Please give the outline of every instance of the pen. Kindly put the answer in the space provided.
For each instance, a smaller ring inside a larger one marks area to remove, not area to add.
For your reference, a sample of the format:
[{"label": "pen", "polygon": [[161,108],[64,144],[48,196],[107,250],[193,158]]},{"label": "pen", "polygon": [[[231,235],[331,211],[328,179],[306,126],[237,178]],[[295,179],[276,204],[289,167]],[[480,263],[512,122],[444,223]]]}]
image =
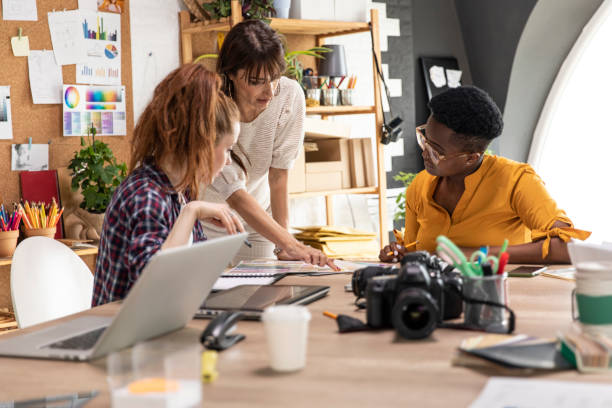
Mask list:
[{"label": "pen", "polygon": [[508,245],[508,239],[505,239],[502,245],[499,253],[500,255],[505,252],[506,252]]},{"label": "pen", "polygon": [[[409,247],[415,246],[419,241],[418,240],[404,246],[403,247],[407,249]],[[395,255],[393,254],[397,255],[397,251],[391,251],[387,252],[387,254],[388,256]]]},{"label": "pen", "polygon": [[48,396],[41,398],[27,400],[17,401],[12,402],[14,408],[22,407],[47,406],[47,403],[52,402],[68,401],[73,404],[69,406],[81,406],[81,404],[95,397],[99,394],[97,390],[93,390],[88,392],[82,392],[71,394],[64,395]]},{"label": "pen", "polygon": [[245,238],[244,243],[247,247],[252,248],[252,244],[246,239]]}]

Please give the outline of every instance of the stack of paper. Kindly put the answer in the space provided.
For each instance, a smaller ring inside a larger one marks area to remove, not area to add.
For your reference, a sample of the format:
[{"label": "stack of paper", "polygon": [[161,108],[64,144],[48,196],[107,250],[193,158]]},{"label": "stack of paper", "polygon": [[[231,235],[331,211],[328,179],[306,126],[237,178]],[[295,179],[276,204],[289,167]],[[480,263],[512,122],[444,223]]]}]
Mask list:
[{"label": "stack of paper", "polygon": [[379,254],[380,248],[375,233],[357,230],[349,227],[327,226],[314,226],[310,227],[296,227],[300,232],[294,236],[305,244],[313,247],[319,249],[328,256],[334,258],[377,258]]}]

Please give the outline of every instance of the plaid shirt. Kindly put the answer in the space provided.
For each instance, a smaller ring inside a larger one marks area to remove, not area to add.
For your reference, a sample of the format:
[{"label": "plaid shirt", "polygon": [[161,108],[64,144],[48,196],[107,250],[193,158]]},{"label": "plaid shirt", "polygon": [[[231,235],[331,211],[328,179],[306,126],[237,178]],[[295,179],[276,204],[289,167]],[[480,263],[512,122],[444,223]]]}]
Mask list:
[{"label": "plaid shirt", "polygon": [[[161,248],[180,213],[181,207],[178,194],[174,190],[167,176],[156,166],[149,164],[143,164],[129,175],[116,190],[106,211],[95,271],[92,307],[124,298],[141,273],[151,257]],[[198,242],[207,239],[200,224],[196,221],[193,231],[193,241]]]}]

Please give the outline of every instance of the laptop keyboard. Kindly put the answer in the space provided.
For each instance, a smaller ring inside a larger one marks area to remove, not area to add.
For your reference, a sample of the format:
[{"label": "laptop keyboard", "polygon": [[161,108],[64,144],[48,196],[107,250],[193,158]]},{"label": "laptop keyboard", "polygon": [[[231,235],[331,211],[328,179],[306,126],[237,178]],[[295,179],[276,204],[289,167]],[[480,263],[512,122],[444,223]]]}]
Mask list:
[{"label": "laptop keyboard", "polygon": [[99,338],[106,329],[106,326],[98,329],[88,332],[66,339],[45,346],[46,348],[63,349],[86,350],[91,349],[95,344]]}]

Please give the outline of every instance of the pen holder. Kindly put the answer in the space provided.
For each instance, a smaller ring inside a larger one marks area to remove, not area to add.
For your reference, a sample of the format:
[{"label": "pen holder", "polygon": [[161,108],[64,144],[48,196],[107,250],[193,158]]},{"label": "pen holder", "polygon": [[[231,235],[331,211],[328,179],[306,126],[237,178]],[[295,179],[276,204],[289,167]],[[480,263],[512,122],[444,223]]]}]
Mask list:
[{"label": "pen holder", "polygon": [[326,106],[336,106],[338,102],[338,96],[339,96],[337,88],[329,88],[327,89],[323,89],[323,104]]},{"label": "pen holder", "polygon": [[49,238],[54,239],[56,232],[56,226],[52,227],[46,228],[41,228],[27,229],[27,228],[24,230],[26,237],[40,236],[44,236]]},{"label": "pen holder", "polygon": [[[510,328],[508,314],[504,306],[507,306],[508,291],[507,286],[507,273],[499,275],[470,277],[464,276],[463,281],[464,309],[464,321],[466,327],[483,331],[497,333],[508,333]],[[483,301],[491,304],[477,303],[472,301]]]},{"label": "pen holder", "polygon": [[0,257],[12,257],[17,245],[17,240],[19,236],[19,230],[11,230],[7,231],[0,231]]},{"label": "pen holder", "polygon": [[349,106],[354,105],[354,89],[341,89],[340,92],[342,105]]}]

